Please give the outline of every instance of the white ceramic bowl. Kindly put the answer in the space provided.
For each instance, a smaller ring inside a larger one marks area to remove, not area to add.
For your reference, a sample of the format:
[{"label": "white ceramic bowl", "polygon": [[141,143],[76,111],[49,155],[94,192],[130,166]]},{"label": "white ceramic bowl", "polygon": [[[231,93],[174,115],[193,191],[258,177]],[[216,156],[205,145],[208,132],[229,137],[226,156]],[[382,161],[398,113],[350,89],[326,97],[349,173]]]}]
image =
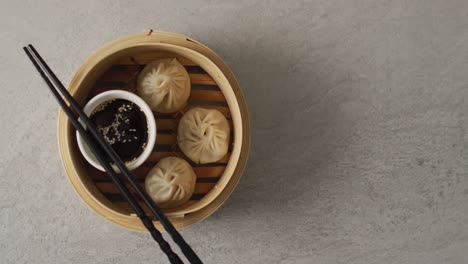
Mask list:
[{"label": "white ceramic bowl", "polygon": [[[88,102],[83,109],[86,115],[90,116],[94,109],[101,104],[109,100],[116,99],[124,99],[134,103],[145,113],[148,129],[148,139],[146,147],[142,153],[135,159],[126,163],[127,169],[132,170],[140,166],[148,158],[152,151],[156,140],[156,123],[152,111],[146,103],[141,98],[134,94],[126,91],[116,90],[110,90],[97,95]],[[81,152],[85,159],[94,167],[104,172],[104,169],[88,147],[83,139],[77,131],[76,134],[78,145]],[[120,171],[114,164],[113,167],[118,174]]]}]

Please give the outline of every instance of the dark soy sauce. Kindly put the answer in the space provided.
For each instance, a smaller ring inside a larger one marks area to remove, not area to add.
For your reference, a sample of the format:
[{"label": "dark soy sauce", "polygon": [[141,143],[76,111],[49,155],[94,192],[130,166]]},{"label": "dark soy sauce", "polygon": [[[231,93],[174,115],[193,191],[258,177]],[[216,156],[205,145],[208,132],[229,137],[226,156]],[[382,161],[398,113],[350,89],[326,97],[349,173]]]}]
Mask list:
[{"label": "dark soy sauce", "polygon": [[146,146],[148,137],[148,132],[147,121],[144,112],[134,103],[124,99],[113,99],[105,102],[98,106],[90,116],[91,120],[95,123],[99,131],[107,142],[116,152],[124,162],[129,162],[137,158],[144,150]]}]

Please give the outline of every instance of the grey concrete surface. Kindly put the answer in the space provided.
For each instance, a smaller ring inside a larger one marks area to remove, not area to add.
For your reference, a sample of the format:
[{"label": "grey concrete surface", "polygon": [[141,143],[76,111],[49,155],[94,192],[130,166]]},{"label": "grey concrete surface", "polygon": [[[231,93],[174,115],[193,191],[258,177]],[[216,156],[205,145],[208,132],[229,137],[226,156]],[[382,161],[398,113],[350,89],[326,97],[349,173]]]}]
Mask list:
[{"label": "grey concrete surface", "polygon": [[56,127],[58,107],[21,49],[21,44],[34,43],[63,81],[68,82],[84,59],[107,41],[151,27],[186,34],[208,45],[222,56],[240,80],[250,107],[253,140],[249,165],[238,187],[225,205],[207,220],[183,230],[182,234],[207,263],[366,263],[459,264],[468,263],[468,101],[468,2],[464,0],[434,0],[224,1],[4,1],[0,3],[0,108],[1,144],[0,163],[0,263],[168,263],[146,233],[131,232],[112,224],[95,214],[79,199],[64,174],[57,150]]}]

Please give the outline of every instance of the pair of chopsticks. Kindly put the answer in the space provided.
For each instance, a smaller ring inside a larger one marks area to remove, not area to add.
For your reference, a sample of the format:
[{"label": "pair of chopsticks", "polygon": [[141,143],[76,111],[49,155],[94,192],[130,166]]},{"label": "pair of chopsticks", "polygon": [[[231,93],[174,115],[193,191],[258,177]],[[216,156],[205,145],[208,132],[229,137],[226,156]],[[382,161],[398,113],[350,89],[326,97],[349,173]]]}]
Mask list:
[{"label": "pair of chopsticks", "polygon": [[[118,176],[106,158],[110,157],[112,161],[118,167],[132,187],[142,199],[182,251],[186,258],[192,263],[203,263],[193,250],[187,243],[160,209],[136,181],[134,176],[127,168],[122,160],[118,155],[105,141],[95,125],[81,109],[79,105],[74,99],[32,45],[29,45],[23,48],[26,53],[46,83],[70,121],[77,130],[100,163],[116,185],[121,193],[130,205],[161,249],[167,256],[171,263],[183,263],[177,254],[173,252],[170,245],[166,242],[161,234],[156,228],[150,218],[145,212],[127,187]],[[81,120],[86,125],[86,129],[80,122]],[[64,98],[69,102],[70,108],[65,101]],[[78,115],[77,117],[74,112]]]}]

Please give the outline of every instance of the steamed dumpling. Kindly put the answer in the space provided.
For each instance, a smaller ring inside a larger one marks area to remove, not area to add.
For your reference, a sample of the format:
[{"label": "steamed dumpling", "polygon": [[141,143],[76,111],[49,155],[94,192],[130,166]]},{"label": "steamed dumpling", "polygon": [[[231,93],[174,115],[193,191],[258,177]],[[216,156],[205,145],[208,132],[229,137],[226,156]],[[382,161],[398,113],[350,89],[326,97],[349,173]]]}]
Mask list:
[{"label": "steamed dumpling", "polygon": [[153,111],[165,113],[177,112],[187,101],[189,97],[191,88],[189,76],[184,66],[174,58],[168,59],[160,59],[152,62],[146,66],[138,76],[137,85],[137,93],[150,107]]},{"label": "steamed dumpling", "polygon": [[230,132],[229,125],[224,115],[217,110],[206,109],[202,108],[193,108],[184,114],[179,123],[178,128],[178,135],[177,139],[180,148],[184,154],[196,163],[206,163],[215,162],[221,159],[227,154],[229,141]]},{"label": "steamed dumpling", "polygon": [[196,176],[190,164],[183,159],[176,157],[167,157],[160,160],[150,171],[146,177],[145,182],[145,189],[148,194],[159,207],[164,208],[172,208],[181,205],[190,199],[195,189]]}]

